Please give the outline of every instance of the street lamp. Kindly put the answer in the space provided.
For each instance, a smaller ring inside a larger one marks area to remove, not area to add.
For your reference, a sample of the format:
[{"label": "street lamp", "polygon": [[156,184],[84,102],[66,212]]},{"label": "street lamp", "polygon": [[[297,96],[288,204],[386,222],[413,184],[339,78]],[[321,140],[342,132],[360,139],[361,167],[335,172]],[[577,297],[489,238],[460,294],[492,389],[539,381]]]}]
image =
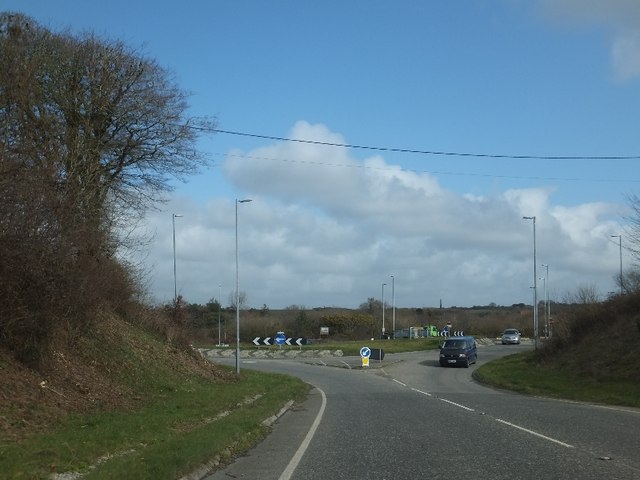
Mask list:
[{"label": "street lamp", "polygon": [[[546,287],[547,289],[546,282],[546,277],[538,277],[540,278],[538,279],[543,281],[543,292],[546,292]],[[546,301],[544,305],[545,318],[545,322],[544,327],[545,329],[544,332],[545,337],[547,332],[546,327],[547,329],[546,318]]]},{"label": "street lamp", "polygon": [[382,283],[382,306],[381,304],[382,312],[382,338],[384,338],[385,332],[385,317],[384,298],[384,288],[386,284],[387,283]]},{"label": "street lamp", "polygon": [[622,236],[620,235],[611,235],[612,238],[617,238],[619,239],[620,271],[620,279],[619,277],[620,285],[620,294],[622,297],[623,293],[623,278],[622,257]]},{"label": "street lamp", "polygon": [[537,272],[536,249],[536,217],[534,216],[529,217],[523,216],[522,218],[526,220],[532,220],[533,228],[533,275],[534,283],[533,287],[534,291],[533,319],[534,329],[534,343],[535,349],[538,349],[539,340],[538,325],[538,315],[537,292]]},{"label": "street lamp", "polygon": [[545,323],[546,335],[551,338],[551,333],[550,318],[551,320],[550,312],[549,289],[549,268],[548,264],[541,264],[541,266],[546,268],[545,285]]},{"label": "street lamp", "polygon": [[218,311],[218,327],[219,325],[218,332],[218,336],[219,340],[218,344],[219,348],[222,344],[221,337],[221,284],[219,284],[219,293],[218,302],[219,306]]},{"label": "street lamp", "polygon": [[236,199],[235,208],[235,237],[236,269],[236,373],[240,375],[240,313],[239,296],[240,298],[239,289],[239,265],[238,242],[238,203],[244,203],[251,202],[251,199],[246,199],[240,200]]},{"label": "street lamp", "polygon": [[394,339],[395,337],[396,326],[395,297],[395,279],[394,275],[391,275],[392,283],[392,333]]},{"label": "street lamp", "polygon": [[173,236],[173,262],[174,284],[174,306],[177,306],[177,285],[176,264],[176,249],[175,226],[175,219],[182,217],[184,215],[172,213]]}]

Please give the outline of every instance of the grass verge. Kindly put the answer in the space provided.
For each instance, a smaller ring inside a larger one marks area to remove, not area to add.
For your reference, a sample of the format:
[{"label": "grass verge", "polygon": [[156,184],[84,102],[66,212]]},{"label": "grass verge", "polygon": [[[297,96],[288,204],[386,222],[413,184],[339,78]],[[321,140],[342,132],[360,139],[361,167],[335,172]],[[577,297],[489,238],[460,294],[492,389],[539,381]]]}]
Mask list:
[{"label": "grass verge", "polygon": [[[64,479],[176,479],[203,466],[224,463],[237,453],[245,451],[264,437],[269,430],[262,422],[277,413],[289,400],[303,400],[310,386],[293,377],[244,370],[238,379],[232,370],[210,364],[190,350],[177,348],[163,342],[154,335],[119,318],[109,318],[97,324],[94,330],[75,344],[75,348],[64,350],[65,344],[57,345],[47,372],[31,372],[12,363],[9,357],[0,367],[7,387],[0,396],[0,425],[3,429],[0,438],[0,478],[22,479],[53,478],[66,472]],[[25,425],[25,428],[10,428],[14,425]]]},{"label": "grass verge", "polygon": [[0,445],[0,469],[4,478],[49,478],[52,473],[75,472],[83,474],[82,478],[91,479],[125,478],[130,479],[175,479],[209,462],[223,462],[237,451],[243,451],[263,438],[268,431],[262,422],[279,411],[286,401],[302,399],[309,387],[299,380],[286,376],[248,371],[243,372],[241,382],[220,385],[200,380],[190,383],[187,389],[177,388],[149,401],[145,406],[134,411],[106,413],[72,417],[60,423],[50,433],[32,436],[17,443]]},{"label": "grass verge", "polygon": [[580,375],[568,368],[563,368],[559,365],[542,365],[535,361],[534,352],[527,352],[504,357],[483,365],[474,371],[474,378],[483,383],[493,386],[527,394],[547,396],[572,400],[640,408],[640,386],[637,382],[612,378],[608,379],[597,378]]}]

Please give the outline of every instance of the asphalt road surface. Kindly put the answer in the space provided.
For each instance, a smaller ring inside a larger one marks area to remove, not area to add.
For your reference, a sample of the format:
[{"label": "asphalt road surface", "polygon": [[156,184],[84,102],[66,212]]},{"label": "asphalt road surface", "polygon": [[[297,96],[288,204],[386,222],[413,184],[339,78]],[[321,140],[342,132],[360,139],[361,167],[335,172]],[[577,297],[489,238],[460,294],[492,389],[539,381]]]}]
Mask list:
[{"label": "asphalt road surface", "polygon": [[[205,478],[209,480],[249,479],[278,480],[377,479],[381,480],[440,479],[640,479],[640,410],[599,406],[520,395],[481,386],[471,378],[475,365],[468,368],[439,368],[437,351],[387,355],[382,363],[371,361],[372,368],[361,369],[359,357],[324,360],[242,360],[242,367],[297,376],[315,387],[307,400],[286,413],[277,421],[267,439],[223,470]],[[488,345],[479,347],[479,365],[494,358],[531,347]]]}]

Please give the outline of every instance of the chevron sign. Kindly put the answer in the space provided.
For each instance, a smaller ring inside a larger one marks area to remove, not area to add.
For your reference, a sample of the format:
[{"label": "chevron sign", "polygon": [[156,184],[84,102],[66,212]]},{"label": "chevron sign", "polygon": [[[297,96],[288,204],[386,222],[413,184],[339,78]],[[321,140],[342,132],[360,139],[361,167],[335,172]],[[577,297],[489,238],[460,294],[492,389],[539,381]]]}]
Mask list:
[{"label": "chevron sign", "polygon": [[[275,337],[255,337],[252,343],[256,346],[271,346],[276,344]],[[283,344],[290,346],[301,346],[307,344],[307,339],[302,337],[292,338],[289,337],[284,340]]]},{"label": "chevron sign", "polygon": [[446,336],[444,337],[452,336],[456,336],[456,337],[460,336],[464,336],[464,331],[455,331],[451,332],[447,330],[442,330],[444,331],[439,332],[439,336]]}]

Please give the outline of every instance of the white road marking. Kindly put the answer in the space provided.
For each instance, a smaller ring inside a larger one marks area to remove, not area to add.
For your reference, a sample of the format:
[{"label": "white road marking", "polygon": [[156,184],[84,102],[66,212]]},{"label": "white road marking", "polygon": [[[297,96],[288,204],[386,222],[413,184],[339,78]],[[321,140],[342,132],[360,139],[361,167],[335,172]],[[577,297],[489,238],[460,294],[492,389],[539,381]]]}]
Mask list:
[{"label": "white road marking", "polygon": [[[575,448],[574,446],[525,428],[501,419],[496,418],[497,421],[504,424],[520,430],[543,439],[547,440],[568,448]],[[475,410],[471,408],[454,402],[443,398],[439,399],[444,402],[455,406],[471,412],[475,412]],[[431,397],[431,394],[412,387],[408,387],[412,390],[423,395]],[[393,381],[403,386],[408,386],[399,380],[393,379]]]},{"label": "white road marking", "polygon": [[531,430],[525,428],[511,423],[500,419],[496,418],[497,421],[504,424],[536,436],[563,446],[567,448],[576,448],[571,445],[552,438],[541,434]]},{"label": "white road marking", "polygon": [[416,391],[414,392],[420,393],[427,396],[431,397],[432,395],[430,393],[426,392],[420,390],[415,388],[411,388],[411,390]]},{"label": "white road marking", "polygon": [[451,401],[443,398],[439,399],[442,401],[458,407],[468,411],[474,412],[475,410],[471,408],[465,406]]},{"label": "white road marking", "polygon": [[322,419],[327,402],[325,393],[321,389],[316,387],[320,393],[322,398],[322,405],[311,427],[303,441],[287,466],[279,478],[279,480],[289,480],[294,472],[307,449]]}]

